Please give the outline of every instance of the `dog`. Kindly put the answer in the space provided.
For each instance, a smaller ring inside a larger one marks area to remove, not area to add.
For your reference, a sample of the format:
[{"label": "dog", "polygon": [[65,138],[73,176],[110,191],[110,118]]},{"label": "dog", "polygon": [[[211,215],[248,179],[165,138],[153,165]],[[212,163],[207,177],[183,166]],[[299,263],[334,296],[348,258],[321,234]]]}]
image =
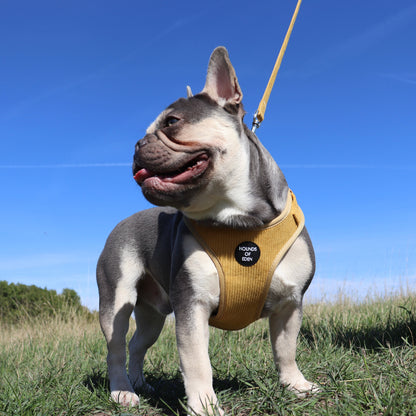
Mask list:
[{"label": "dog", "polygon": [[[277,218],[287,217],[291,206],[295,206],[295,199],[279,167],[257,138],[244,123],[243,95],[227,51],[223,46],[213,51],[209,61],[205,85],[201,93],[193,95],[189,87],[187,97],[179,99],[164,110],[148,128],[145,135],[135,146],[133,174],[146,199],[158,207],[139,212],[119,223],[108,238],[97,265],[97,279],[99,291],[99,319],[108,347],[107,359],[111,398],[122,405],[133,406],[140,404],[137,392],[153,392],[143,376],[143,362],[147,349],[157,340],[168,314],[174,312],[177,344],[189,411],[193,414],[223,414],[212,385],[212,372],[208,351],[209,324],[228,329],[239,329],[259,318],[268,317],[273,352],[281,383],[300,396],[318,391],[318,387],[304,378],[295,361],[297,337],[301,326],[303,296],[311,281],[315,270],[314,252],[307,230],[295,222],[302,222],[301,213],[291,221],[296,229],[276,262],[276,253],[269,253],[273,260],[267,268],[266,288],[260,289],[260,304],[251,308],[252,316],[243,322],[232,322],[246,306],[231,306],[231,313],[224,312],[225,323],[214,322],[223,306],[224,289],[239,284],[239,277],[250,273],[250,268],[273,244],[275,237],[268,235],[268,244],[256,242],[258,230],[268,229]],[[224,273],[214,251],[222,251],[209,245],[221,244],[227,239],[220,231],[242,244],[233,246],[226,260],[238,272],[234,283],[224,283]],[[129,344],[128,376],[126,370],[126,335],[133,310],[137,328]],[[252,286],[244,292],[258,291],[251,274],[244,277]],[[205,232],[214,236],[211,243],[201,236]]]}]

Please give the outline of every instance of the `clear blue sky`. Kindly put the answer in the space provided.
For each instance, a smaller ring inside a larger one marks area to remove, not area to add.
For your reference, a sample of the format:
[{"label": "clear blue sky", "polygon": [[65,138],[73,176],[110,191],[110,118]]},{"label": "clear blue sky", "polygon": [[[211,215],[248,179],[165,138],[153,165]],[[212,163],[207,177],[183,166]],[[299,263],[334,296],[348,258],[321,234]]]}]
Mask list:
[{"label": "clear blue sky", "polygon": [[[188,83],[196,93],[203,88],[209,55],[217,45],[227,46],[243,91],[248,124],[258,105],[297,1],[149,1],[3,1],[0,7],[0,225],[0,279],[59,290],[68,287],[77,290],[86,306],[96,307],[95,264],[107,236],[118,221],[148,206],[132,178],[130,165],[135,142],[164,107],[184,94]],[[416,160],[416,53],[416,5],[414,0],[344,1],[304,0],[258,136],[280,164],[306,215],[306,223],[315,245],[318,267],[309,298],[326,293],[328,299],[340,285],[355,291],[359,297],[372,288],[382,291],[400,285],[416,289]]]}]

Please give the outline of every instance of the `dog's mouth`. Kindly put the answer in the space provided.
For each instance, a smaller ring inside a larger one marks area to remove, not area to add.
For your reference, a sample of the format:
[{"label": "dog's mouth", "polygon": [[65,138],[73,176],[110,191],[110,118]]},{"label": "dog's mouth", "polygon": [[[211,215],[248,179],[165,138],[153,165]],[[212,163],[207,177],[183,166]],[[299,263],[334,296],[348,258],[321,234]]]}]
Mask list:
[{"label": "dog's mouth", "polygon": [[147,169],[146,167],[136,167],[136,171],[134,174],[134,180],[141,186],[148,185],[154,187],[158,185],[165,185],[174,184],[178,185],[191,183],[196,179],[203,175],[208,168],[209,164],[209,157],[206,153],[202,153],[189,161],[182,166],[173,171],[168,171],[162,170],[160,171]]}]

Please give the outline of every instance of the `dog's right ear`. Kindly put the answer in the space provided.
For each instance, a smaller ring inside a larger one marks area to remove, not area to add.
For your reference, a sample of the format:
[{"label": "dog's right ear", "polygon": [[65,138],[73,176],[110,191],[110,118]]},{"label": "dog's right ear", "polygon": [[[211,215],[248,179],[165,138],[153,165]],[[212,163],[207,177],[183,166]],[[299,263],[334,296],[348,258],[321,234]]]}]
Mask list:
[{"label": "dog's right ear", "polygon": [[221,105],[225,105],[226,103],[237,104],[241,103],[243,95],[237,79],[235,71],[230,61],[227,49],[221,46],[216,48],[213,52],[210,58],[207,74],[205,86],[202,92],[207,94]]}]

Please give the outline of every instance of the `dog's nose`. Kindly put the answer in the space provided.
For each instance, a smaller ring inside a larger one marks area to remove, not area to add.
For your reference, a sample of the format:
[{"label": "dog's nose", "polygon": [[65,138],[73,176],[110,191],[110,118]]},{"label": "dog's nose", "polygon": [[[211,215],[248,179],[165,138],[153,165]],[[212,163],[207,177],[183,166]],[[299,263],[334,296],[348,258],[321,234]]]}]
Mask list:
[{"label": "dog's nose", "polygon": [[145,136],[136,143],[135,150],[137,152],[142,148],[148,144],[158,142],[158,140],[159,140],[157,136],[153,134],[146,134]]},{"label": "dog's nose", "polygon": [[148,142],[146,136],[144,138],[140,140],[136,143],[135,150],[136,152],[140,150],[139,149],[146,145]]}]

